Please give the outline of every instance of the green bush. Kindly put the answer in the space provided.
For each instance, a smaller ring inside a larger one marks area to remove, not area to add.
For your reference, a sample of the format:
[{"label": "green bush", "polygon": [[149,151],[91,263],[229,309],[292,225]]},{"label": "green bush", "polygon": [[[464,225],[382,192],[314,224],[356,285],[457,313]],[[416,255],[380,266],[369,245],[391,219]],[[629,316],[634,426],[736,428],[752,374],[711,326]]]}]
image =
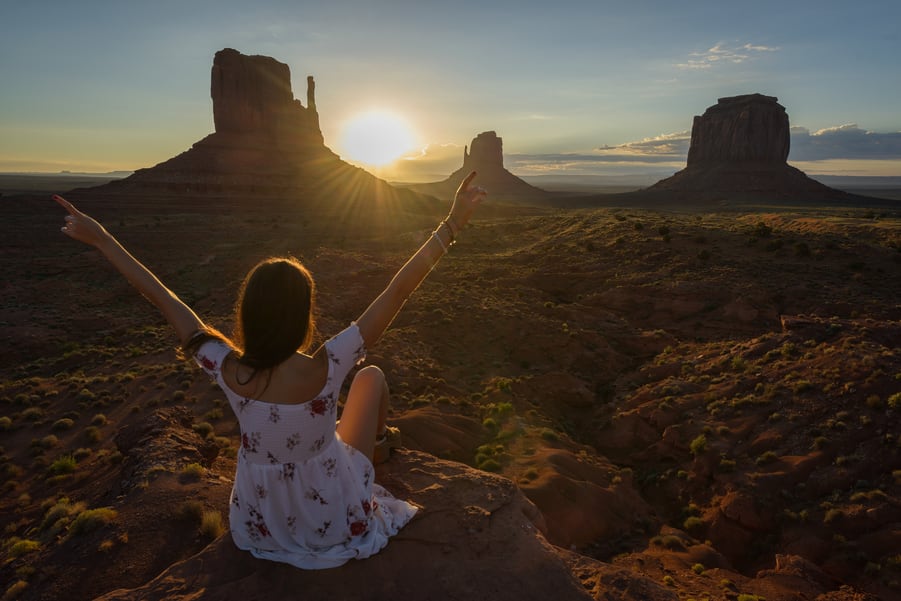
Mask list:
[{"label": "green bush", "polygon": [[52,462],[48,468],[48,472],[54,475],[68,474],[74,472],[77,467],[77,462],[72,455],[64,455]]},{"label": "green bush", "polygon": [[55,431],[60,431],[67,430],[71,429],[74,425],[74,420],[67,418],[62,418],[57,420],[52,424],[51,429]]},{"label": "green bush", "polygon": [[72,522],[69,531],[69,536],[78,536],[92,531],[113,521],[118,515],[116,511],[108,507],[103,507],[94,509],[87,509],[78,514]]},{"label": "green bush", "polygon": [[707,447],[707,438],[703,433],[694,438],[691,442],[689,446],[690,451],[692,455],[697,456],[705,452]]}]

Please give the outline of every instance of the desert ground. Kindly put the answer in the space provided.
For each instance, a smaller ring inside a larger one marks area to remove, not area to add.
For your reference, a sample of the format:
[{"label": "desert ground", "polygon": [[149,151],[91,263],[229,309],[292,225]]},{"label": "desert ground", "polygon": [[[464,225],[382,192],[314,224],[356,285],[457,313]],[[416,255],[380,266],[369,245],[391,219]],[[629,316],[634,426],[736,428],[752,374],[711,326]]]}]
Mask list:
[{"label": "desert ground", "polygon": [[[544,514],[548,542],[640,575],[683,599],[893,599],[901,590],[901,210],[854,207],[721,207],[692,211],[610,207],[569,210],[488,204],[414,296],[368,360],[387,372],[394,396],[390,421],[403,429],[406,447],[508,477]],[[151,307],[94,252],[59,233],[63,212],[47,197],[0,198],[0,291],[0,579],[6,599],[91,599],[115,589],[136,588],[227,534],[228,497],[240,432],[222,393],[193,365],[177,357],[175,336]],[[200,198],[93,199],[78,193],[71,195],[208,321],[228,332],[235,291],[247,269],[266,256],[291,254],[308,263],[319,285],[319,332],[325,338],[356,317],[443,216],[446,207],[352,209],[285,201]],[[180,412],[195,439],[170,442],[169,451],[137,458],[128,453],[128,431],[165,411]],[[585,580],[594,598],[641,598],[606,596],[602,584]],[[767,577],[790,564],[795,580]]]}]

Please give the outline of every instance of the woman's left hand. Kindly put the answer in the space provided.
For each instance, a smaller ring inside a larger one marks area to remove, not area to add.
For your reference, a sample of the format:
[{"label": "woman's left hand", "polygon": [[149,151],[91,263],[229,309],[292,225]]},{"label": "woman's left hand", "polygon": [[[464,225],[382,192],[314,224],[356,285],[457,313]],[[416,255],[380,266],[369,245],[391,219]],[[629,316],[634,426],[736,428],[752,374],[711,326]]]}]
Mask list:
[{"label": "woman's left hand", "polygon": [[58,195],[53,195],[52,198],[70,214],[64,218],[66,223],[61,229],[62,232],[72,238],[96,247],[109,237],[109,234],[102,225],[89,216],[81,212],[71,203]]}]

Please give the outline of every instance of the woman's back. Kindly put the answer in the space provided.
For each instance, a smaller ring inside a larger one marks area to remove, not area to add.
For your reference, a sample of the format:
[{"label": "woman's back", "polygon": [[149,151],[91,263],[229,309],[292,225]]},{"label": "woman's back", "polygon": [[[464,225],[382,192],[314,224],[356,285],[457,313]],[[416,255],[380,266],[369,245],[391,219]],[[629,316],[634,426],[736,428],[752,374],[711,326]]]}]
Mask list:
[{"label": "woman's back", "polygon": [[[230,507],[230,525],[236,545],[263,558],[287,562],[305,568],[330,567],[353,557],[365,557],[378,551],[415,513],[415,507],[393,498],[374,482],[374,468],[367,457],[342,441],[336,434],[337,402],[342,383],[353,366],[364,358],[365,352],[358,328],[353,324],[324,344],[323,355],[326,359],[324,385],[305,403],[279,403],[246,397],[231,388],[223,376],[222,367],[232,349],[215,339],[204,343],[196,354],[197,363],[215,379],[226,395],[241,427],[241,445]],[[283,376],[282,385],[290,383],[292,379]]]}]

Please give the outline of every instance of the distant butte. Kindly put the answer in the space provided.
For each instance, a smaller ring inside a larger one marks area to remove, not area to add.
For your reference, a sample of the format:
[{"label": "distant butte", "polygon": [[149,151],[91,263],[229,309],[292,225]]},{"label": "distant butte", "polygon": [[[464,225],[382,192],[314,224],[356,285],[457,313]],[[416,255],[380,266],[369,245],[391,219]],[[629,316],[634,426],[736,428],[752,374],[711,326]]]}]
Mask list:
[{"label": "distant butte", "polygon": [[434,201],[405,190],[399,190],[365,171],[343,161],[325,145],[319,122],[313,77],[307,77],[307,107],[293,96],[289,66],[270,57],[244,54],[227,47],[215,53],[211,73],[211,93],[215,131],[196,143],[188,150],[153,167],[137,170],[132,176],[89,190],[92,196],[110,195],[168,197],[284,198],[327,204],[368,201],[375,198],[430,205]]},{"label": "distant butte", "polygon": [[822,201],[854,199],[853,195],[826,186],[808,177],[801,171],[787,164],[790,146],[790,130],[788,114],[775,97],[755,93],[718,99],[717,104],[708,108],[703,115],[694,117],[686,168],[652,186],[648,191],[662,191],[670,194],[674,200],[705,202],[721,200],[769,200]]},{"label": "distant butte", "polygon": [[529,184],[513,174],[504,167],[503,160],[502,138],[498,136],[495,131],[487,131],[479,134],[472,140],[469,146],[464,148],[463,165],[444,180],[434,183],[410,185],[409,189],[443,198],[450,198],[465,176],[474,171],[478,171],[477,184],[487,188],[492,199],[520,201],[531,201],[543,199],[547,196],[547,192]]}]

